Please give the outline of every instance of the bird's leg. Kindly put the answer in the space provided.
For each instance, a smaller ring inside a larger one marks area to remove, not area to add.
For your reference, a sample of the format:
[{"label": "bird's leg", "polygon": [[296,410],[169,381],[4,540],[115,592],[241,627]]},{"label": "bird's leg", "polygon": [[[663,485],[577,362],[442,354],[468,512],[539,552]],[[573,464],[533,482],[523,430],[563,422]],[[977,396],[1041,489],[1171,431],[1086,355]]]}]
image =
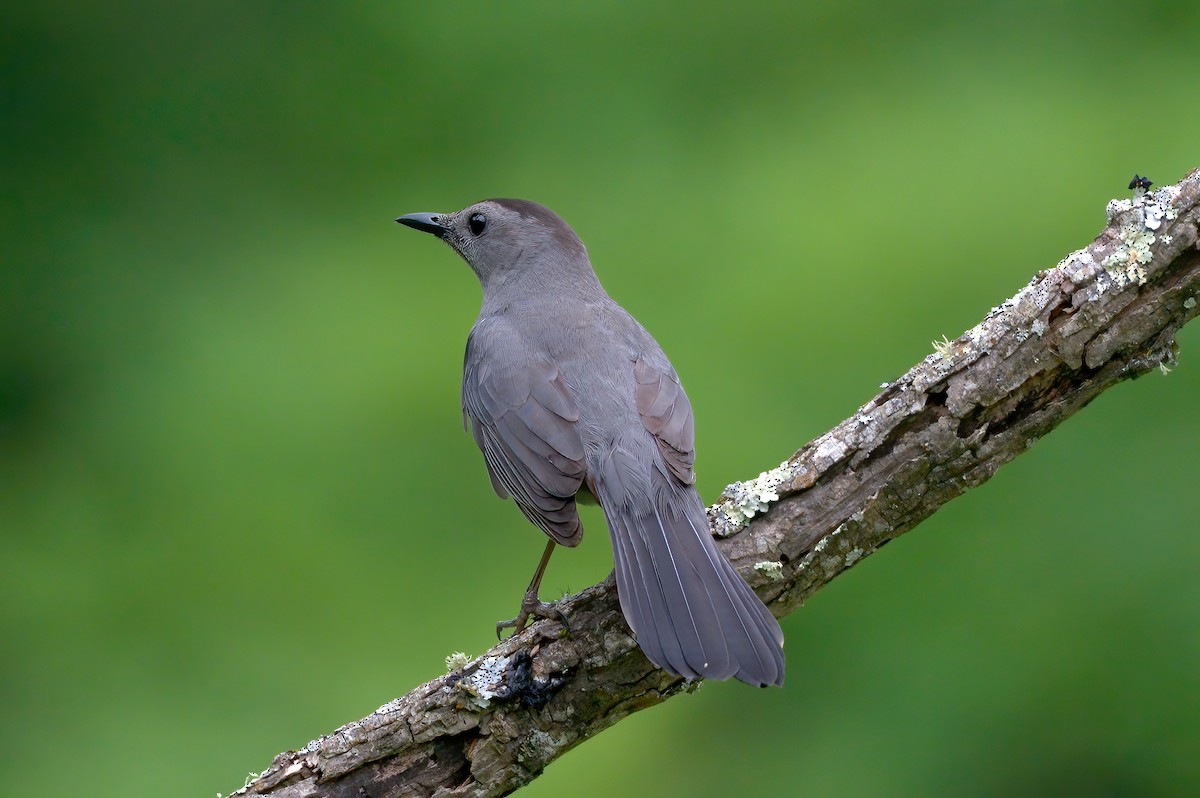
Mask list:
[{"label": "bird's leg", "polygon": [[556,545],[555,540],[549,540],[531,581],[523,597],[518,615],[510,620],[497,622],[496,627],[497,637],[502,638],[502,629],[511,628],[514,635],[523,629],[531,616],[560,621],[569,633],[570,627],[566,616],[556,605],[540,601],[538,594],[541,580]]}]

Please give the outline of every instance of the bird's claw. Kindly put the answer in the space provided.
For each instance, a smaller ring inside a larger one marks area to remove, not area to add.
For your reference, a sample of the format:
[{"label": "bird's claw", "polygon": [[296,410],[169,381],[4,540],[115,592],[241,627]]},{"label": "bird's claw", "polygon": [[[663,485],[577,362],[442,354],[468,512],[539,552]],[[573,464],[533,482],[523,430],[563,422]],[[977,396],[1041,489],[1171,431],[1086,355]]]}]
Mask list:
[{"label": "bird's claw", "polygon": [[531,616],[549,620],[557,620],[561,622],[568,635],[570,634],[570,625],[566,614],[555,604],[540,601],[536,592],[527,592],[523,598],[520,610],[517,616],[509,620],[496,622],[496,629],[497,638],[503,640],[503,629],[512,629],[513,636],[525,628]]}]

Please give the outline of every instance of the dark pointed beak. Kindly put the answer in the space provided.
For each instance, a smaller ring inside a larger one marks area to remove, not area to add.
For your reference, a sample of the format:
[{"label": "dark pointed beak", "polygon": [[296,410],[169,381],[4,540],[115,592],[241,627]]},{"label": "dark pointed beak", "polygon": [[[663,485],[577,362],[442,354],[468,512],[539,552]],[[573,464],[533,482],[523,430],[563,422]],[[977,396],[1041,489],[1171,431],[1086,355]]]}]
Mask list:
[{"label": "dark pointed beak", "polygon": [[447,228],[440,223],[446,214],[414,213],[401,216],[395,219],[396,222],[414,229],[432,234],[440,238],[446,236]]}]

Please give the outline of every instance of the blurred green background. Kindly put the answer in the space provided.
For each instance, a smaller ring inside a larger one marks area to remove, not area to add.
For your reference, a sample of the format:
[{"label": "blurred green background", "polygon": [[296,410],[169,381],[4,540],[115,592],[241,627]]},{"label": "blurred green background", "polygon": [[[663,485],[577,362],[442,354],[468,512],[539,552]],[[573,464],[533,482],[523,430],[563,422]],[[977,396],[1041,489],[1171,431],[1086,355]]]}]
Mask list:
[{"label": "blurred green background", "polygon": [[[1041,270],[1092,239],[1135,171],[1169,184],[1200,164],[1199,5],[1167,2],[645,4],[224,2],[180,4],[21,3],[4,11],[0,314],[0,794],[211,795],[241,786],[245,773],[441,673],[445,654],[488,648],[494,620],[512,615],[544,538],[493,493],[458,410],[461,351],[480,296],[474,276],[445,246],[391,223],[401,212],[454,210],[485,196],[532,197],[558,210],[584,238],[608,290],[654,332],[683,376],[698,416],[700,489],[710,501],[728,481],[754,476],[848,415],[947,335],[953,338]],[[1200,325],[1182,333],[1179,368],[1115,388],[990,481],[844,576],[786,621],[790,677],[783,691],[716,683],[637,716],[565,756],[524,793],[531,796],[792,794],[835,795],[1182,795],[1200,779],[1200,461]],[[601,517],[592,512],[584,546],[555,557],[543,593],[580,589],[606,576],[612,561]]]}]

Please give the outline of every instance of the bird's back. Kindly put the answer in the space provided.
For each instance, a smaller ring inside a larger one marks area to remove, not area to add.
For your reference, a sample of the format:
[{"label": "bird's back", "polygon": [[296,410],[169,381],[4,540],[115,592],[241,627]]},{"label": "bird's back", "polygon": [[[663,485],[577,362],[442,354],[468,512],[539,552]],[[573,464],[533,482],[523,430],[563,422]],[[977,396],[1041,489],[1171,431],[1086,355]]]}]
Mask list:
[{"label": "bird's back", "polygon": [[583,534],[575,506],[576,496],[586,488],[600,501],[612,536],[620,606],[641,647],[652,662],[685,677],[736,678],[757,685],[783,683],[782,633],[772,615],[716,548],[694,480],[694,432],[691,405],[673,368],[651,335],[603,291],[575,231],[548,208],[523,200],[487,200],[452,214],[410,214],[397,221],[438,236],[462,255],[480,279],[484,294],[481,312],[469,338],[464,366],[463,408],[498,495],[512,497],[525,515],[557,543],[574,546]]},{"label": "bird's back", "polygon": [[531,301],[480,319],[475,329],[501,328],[525,345],[521,348],[529,362],[549,362],[566,383],[578,413],[577,427],[585,453],[585,475],[582,482],[599,500],[612,538],[619,596],[623,612],[644,651],[653,662],[685,677],[736,678],[758,685],[782,684],[785,670],[782,633],[776,620],[715,546],[700,497],[693,485],[694,438],[691,407],[675,372],[659,345],[631,315],[605,296],[604,301]]}]

